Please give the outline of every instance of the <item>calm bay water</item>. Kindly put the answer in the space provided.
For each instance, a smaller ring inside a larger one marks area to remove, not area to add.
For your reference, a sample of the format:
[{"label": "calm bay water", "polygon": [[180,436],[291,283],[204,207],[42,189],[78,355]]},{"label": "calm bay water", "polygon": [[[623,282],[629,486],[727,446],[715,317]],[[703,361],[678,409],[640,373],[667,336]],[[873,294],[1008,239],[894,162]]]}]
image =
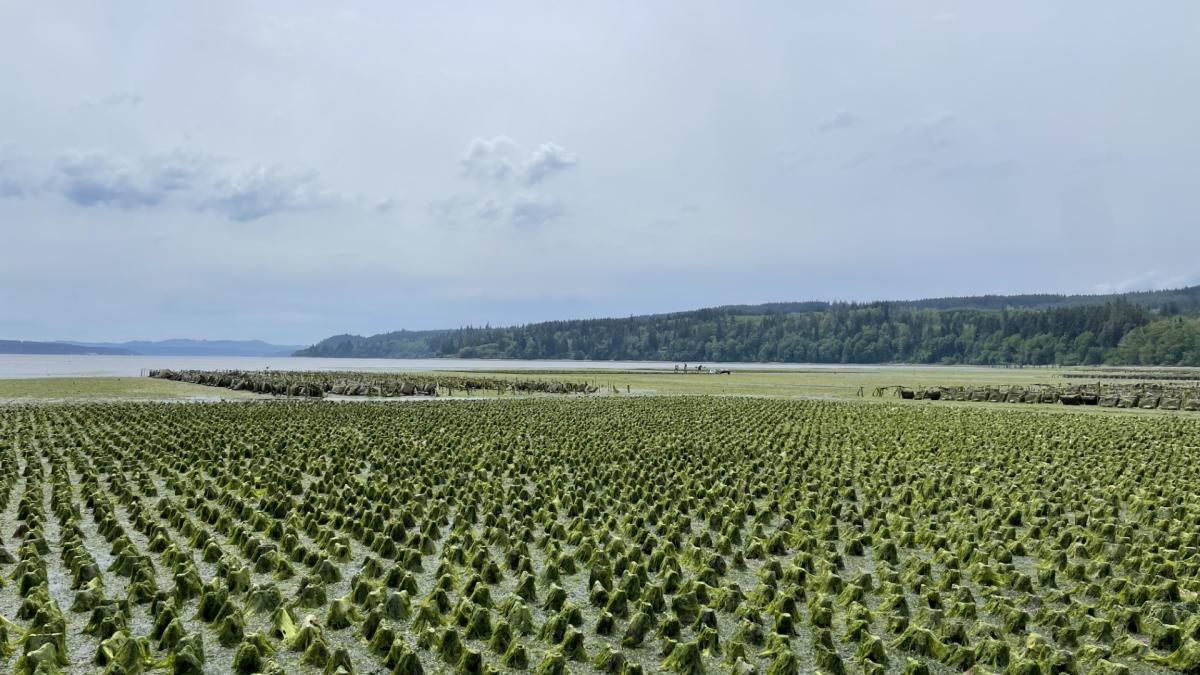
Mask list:
[{"label": "calm bay water", "polygon": [[[674,362],[644,362],[547,360],[433,359],[354,359],[287,357],[135,356],[85,355],[18,355],[0,354],[0,378],[68,377],[91,376],[139,376],[146,370],[158,368],[220,370],[230,369],[249,370],[307,370],[311,371],[342,370],[407,372],[435,370],[580,370],[603,369],[672,369]],[[888,366],[869,365],[865,366],[844,365],[715,363],[705,362],[705,368],[729,368],[735,370],[770,370],[804,368],[879,368]]]}]

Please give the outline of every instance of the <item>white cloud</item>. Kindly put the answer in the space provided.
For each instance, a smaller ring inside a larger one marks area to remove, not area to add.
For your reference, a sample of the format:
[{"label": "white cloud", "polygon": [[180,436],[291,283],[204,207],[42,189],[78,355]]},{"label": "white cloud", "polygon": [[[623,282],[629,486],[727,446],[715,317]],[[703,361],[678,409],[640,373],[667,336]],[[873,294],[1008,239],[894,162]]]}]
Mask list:
[{"label": "white cloud", "polygon": [[490,139],[476,138],[470,142],[466,151],[460,160],[464,175],[468,177],[495,180],[505,180],[512,176],[517,170],[520,151],[518,144],[512,139],[506,136],[501,135]]},{"label": "white cloud", "polygon": [[499,183],[514,181],[528,185],[534,185],[580,164],[578,156],[554,142],[543,143],[528,154],[517,141],[506,135],[499,135],[492,138],[479,137],[472,140],[459,161],[464,176]]},{"label": "white cloud", "polygon": [[535,150],[521,169],[527,184],[532,185],[539,183],[548,178],[578,165],[579,160],[577,155],[568,151],[554,143],[544,143]]},{"label": "white cloud", "polygon": [[319,181],[319,174],[315,170],[292,172],[277,166],[257,166],[231,178],[222,179],[216,184],[212,195],[201,201],[201,207],[212,209],[237,222],[245,222],[284,212],[307,211],[329,208],[342,203],[345,199],[339,194],[324,188]]},{"label": "white cloud", "polygon": [[463,176],[474,180],[474,193],[461,193],[445,199],[430,202],[430,210],[436,221],[451,225],[504,223],[514,227],[536,227],[557,219],[567,210],[563,201],[542,191],[522,191],[578,166],[580,161],[578,155],[553,142],[544,142],[528,154],[519,143],[505,134],[489,138],[479,137],[472,140],[459,160]]},{"label": "white cloud", "polygon": [[849,129],[857,125],[859,121],[858,117],[848,111],[840,111],[832,117],[818,125],[816,130],[821,133],[826,133],[839,130]]},{"label": "white cloud", "polygon": [[143,101],[143,97],[139,94],[127,91],[122,91],[98,98],[94,99],[88,99],[82,102],[81,106],[85,108],[100,107],[119,107],[124,106],[135,107],[140,105]]},{"label": "white cloud", "polygon": [[933,150],[941,150],[949,147],[957,141],[955,131],[958,123],[955,115],[951,113],[944,113],[925,120],[910,124],[905,128],[904,133],[912,143],[923,148]]},{"label": "white cloud", "polygon": [[150,166],[143,162],[99,152],[65,154],[55,162],[46,184],[51,189],[58,192],[70,202],[81,207],[105,206],[126,209],[146,208],[160,204],[168,192],[178,188],[176,181],[168,181],[167,186],[160,186]]},{"label": "white cloud", "polygon": [[[0,163],[0,197],[29,198],[44,192],[59,195],[72,205],[81,208],[102,207],[129,210],[172,207],[186,210],[216,212],[235,222],[247,222],[279,213],[317,210],[350,203],[348,198],[324,186],[316,170],[291,170],[278,165],[252,164],[239,169],[231,160],[177,150],[169,153],[143,156],[129,156],[101,151],[71,152],[59,156],[43,174],[24,166],[20,174],[8,163]],[[375,203],[374,211],[385,212],[395,206],[391,199]]]},{"label": "white cloud", "polygon": [[373,204],[372,209],[377,213],[384,214],[393,212],[402,205],[401,200],[389,197],[387,198],[378,200]]},{"label": "white cloud", "polygon": [[565,208],[561,201],[539,193],[520,193],[513,198],[510,209],[510,221],[513,225],[521,227],[535,227],[543,225],[556,219],[563,215]]},{"label": "white cloud", "polygon": [[0,199],[11,198],[19,198],[25,196],[27,189],[25,182],[27,175],[16,166],[16,162],[8,157],[0,156]]},{"label": "white cloud", "polygon": [[1121,293],[1137,291],[1162,290],[1181,288],[1193,285],[1200,284],[1200,276],[1193,274],[1175,274],[1165,273],[1159,270],[1149,270],[1135,276],[1110,283],[1100,283],[1095,286],[1095,291],[1099,293]]},{"label": "white cloud", "polygon": [[455,226],[455,227],[481,223],[488,224],[500,221],[508,210],[507,202],[493,196],[476,196],[460,194],[448,198],[434,201],[430,205],[430,211],[435,220],[440,224]]}]

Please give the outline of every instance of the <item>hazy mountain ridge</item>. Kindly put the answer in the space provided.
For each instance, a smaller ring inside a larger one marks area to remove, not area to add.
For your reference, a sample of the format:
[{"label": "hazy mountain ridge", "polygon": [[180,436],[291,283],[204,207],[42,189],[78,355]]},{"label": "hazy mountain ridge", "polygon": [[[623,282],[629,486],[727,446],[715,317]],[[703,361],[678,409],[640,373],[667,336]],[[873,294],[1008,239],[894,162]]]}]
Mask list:
[{"label": "hazy mountain ridge", "polygon": [[287,356],[304,347],[297,345],[277,345],[258,340],[198,340],[181,338],[158,341],[130,341],[119,343],[94,343],[72,342],[78,345],[111,349],[123,349],[139,355],[159,356]]},{"label": "hazy mountain ridge", "polygon": [[47,342],[8,340],[0,340],[0,353],[13,354],[44,354],[81,355],[85,354],[163,356],[288,356],[303,347],[299,345],[277,345],[258,340],[210,340],[171,339],[160,341],[94,342],[60,341]]},{"label": "hazy mountain ridge", "polygon": [[0,353],[5,354],[67,355],[85,355],[90,354],[113,355],[132,355],[135,353],[127,349],[101,347],[80,345],[67,343],[9,340],[0,340]]}]

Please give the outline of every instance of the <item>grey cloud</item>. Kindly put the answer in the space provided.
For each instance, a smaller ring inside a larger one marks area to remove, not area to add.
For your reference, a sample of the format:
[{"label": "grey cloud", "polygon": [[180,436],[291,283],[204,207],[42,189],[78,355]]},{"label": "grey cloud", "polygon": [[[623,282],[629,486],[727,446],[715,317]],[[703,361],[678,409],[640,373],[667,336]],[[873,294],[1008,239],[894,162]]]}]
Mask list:
[{"label": "grey cloud", "polygon": [[848,129],[857,125],[859,120],[856,116],[848,111],[840,111],[831,118],[821,123],[816,129],[819,133],[827,133],[839,130]]},{"label": "grey cloud", "polygon": [[[294,171],[280,166],[254,165],[238,171],[229,160],[178,150],[167,154],[131,157],[97,151],[65,154],[54,161],[47,175],[36,182],[43,190],[60,195],[73,205],[84,208],[106,207],[130,210],[172,206],[199,211],[213,211],[237,222],[247,222],[277,213],[322,209],[349,202],[345,197],[323,186],[316,170]],[[30,196],[19,180],[0,169],[0,196]],[[394,207],[390,200],[376,203],[375,211],[382,212]]]},{"label": "grey cloud", "polygon": [[479,198],[467,195],[455,195],[449,198],[435,201],[430,204],[430,211],[435,220],[443,224],[457,226],[477,222],[491,223],[500,220],[507,209],[506,205],[494,197]]},{"label": "grey cloud", "polygon": [[477,204],[475,210],[475,215],[481,220],[487,222],[493,222],[497,220],[502,216],[504,209],[503,204],[498,200],[494,198],[487,198]]},{"label": "grey cloud", "polygon": [[524,164],[523,171],[527,184],[534,185],[552,176],[578,165],[579,161],[578,156],[553,143],[545,143],[535,150],[528,161]]},{"label": "grey cloud", "polygon": [[555,220],[566,211],[562,201],[540,192],[521,190],[541,183],[578,165],[579,157],[556,143],[546,141],[528,154],[515,139],[502,135],[489,138],[473,138],[459,161],[463,176],[476,180],[476,194],[461,194],[429,203],[434,220],[451,225],[470,223],[504,223],[517,227],[535,227]]},{"label": "grey cloud", "polygon": [[13,164],[13,162],[4,157],[0,157],[0,199],[11,198],[20,198],[26,195],[26,187],[24,183],[23,177]]},{"label": "grey cloud", "polygon": [[956,115],[946,113],[930,119],[908,125],[903,134],[917,144],[932,149],[940,150],[949,147],[954,144],[956,140],[954,131],[957,124]]},{"label": "grey cloud", "polygon": [[860,167],[875,159],[877,153],[873,151],[864,151],[866,152],[861,152],[852,157],[843,164],[841,168],[851,169]]},{"label": "grey cloud", "polygon": [[507,136],[501,135],[489,139],[480,137],[472,140],[459,162],[464,176],[504,184],[514,179],[526,185],[534,185],[578,165],[579,156],[552,142],[545,142],[527,155],[519,143]]},{"label": "grey cloud", "polygon": [[108,206],[126,209],[144,208],[160,204],[170,189],[157,185],[152,171],[144,164],[125,158],[112,156],[97,152],[90,152],[67,155],[58,159],[53,167],[46,185],[79,207]]},{"label": "grey cloud", "polygon": [[514,226],[529,227],[536,227],[552,221],[563,215],[565,209],[561,201],[536,193],[522,193],[515,196],[510,207],[510,221]]},{"label": "grey cloud", "polygon": [[517,157],[520,151],[517,143],[509,137],[501,135],[490,139],[478,138],[472,140],[460,161],[464,175],[470,177],[497,180],[507,179],[516,172],[518,164]]},{"label": "grey cloud", "polygon": [[144,161],[146,169],[151,175],[153,184],[157,189],[168,192],[192,189],[205,181],[211,180],[212,175],[220,171],[222,161],[214,157],[177,150],[169,154],[153,156]]},{"label": "grey cloud", "polygon": [[384,198],[386,199],[377,200],[371,208],[377,213],[383,214],[392,212],[401,206],[401,201],[394,198]]},{"label": "grey cloud", "polygon": [[1015,160],[998,160],[992,161],[963,162],[940,169],[936,173],[937,177],[946,180],[979,180],[983,181],[1004,180],[1011,178],[1019,174],[1022,168],[1021,163]]},{"label": "grey cloud", "polygon": [[202,202],[202,207],[214,210],[237,222],[246,222],[283,212],[307,211],[328,208],[343,202],[342,195],[322,188],[317,171],[291,172],[277,166],[258,166],[230,179],[224,179],[218,182],[213,195]]},{"label": "grey cloud", "polygon": [[132,107],[140,105],[144,98],[139,94],[132,92],[118,92],[96,99],[89,99],[80,104],[84,107],[113,107],[128,106]]},{"label": "grey cloud", "polygon": [[1107,151],[1079,157],[1073,161],[1074,165],[1080,167],[1091,167],[1112,166],[1121,163],[1125,158],[1123,154],[1117,151]]},{"label": "grey cloud", "polygon": [[1200,275],[1192,274],[1171,274],[1158,270],[1149,270],[1133,277],[1109,283],[1103,283],[1095,285],[1094,290],[1099,293],[1120,293],[1143,290],[1163,290],[1186,287],[1200,283]]}]

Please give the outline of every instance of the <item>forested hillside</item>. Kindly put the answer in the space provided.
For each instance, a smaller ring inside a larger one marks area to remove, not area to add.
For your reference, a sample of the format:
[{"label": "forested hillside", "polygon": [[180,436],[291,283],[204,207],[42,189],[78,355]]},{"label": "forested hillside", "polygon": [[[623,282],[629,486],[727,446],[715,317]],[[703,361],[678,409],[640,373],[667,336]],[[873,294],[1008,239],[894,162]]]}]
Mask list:
[{"label": "forested hillside", "polygon": [[1200,322],[1184,318],[1200,311],[1200,287],[1186,289],[1111,296],[993,296],[866,304],[796,303],[723,307],[678,313],[625,318],[555,321],[503,328],[471,327],[453,330],[387,333],[369,337],[338,335],[297,354],[309,356],[368,357],[426,357],[698,361],[765,361],[829,363],[930,363],[1060,365],[1097,364],[1200,365]]}]

